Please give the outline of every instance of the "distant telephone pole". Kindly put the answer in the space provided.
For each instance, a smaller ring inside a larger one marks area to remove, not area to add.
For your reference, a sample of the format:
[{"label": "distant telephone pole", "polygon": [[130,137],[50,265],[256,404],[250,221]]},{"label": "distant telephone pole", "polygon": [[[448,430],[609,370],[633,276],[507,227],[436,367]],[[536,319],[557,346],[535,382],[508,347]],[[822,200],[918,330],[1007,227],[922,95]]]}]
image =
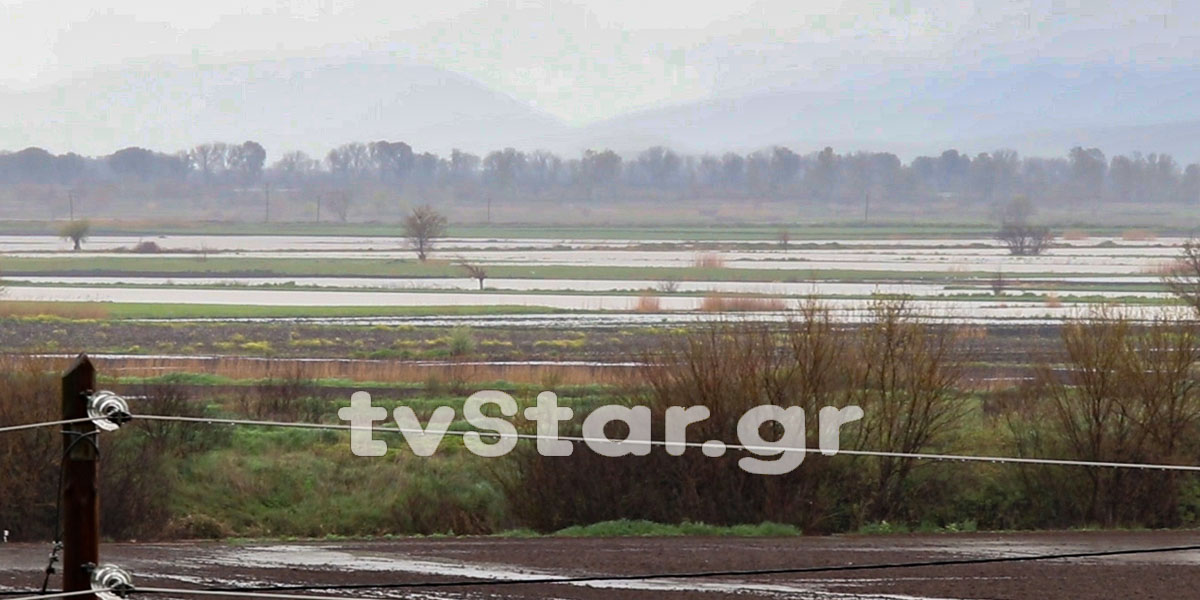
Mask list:
[{"label": "distant telephone pole", "polygon": [[69,211],[70,221],[74,222],[74,194],[73,190],[68,190],[67,192],[69,203]]},{"label": "distant telephone pole", "polygon": [[864,195],[864,224],[869,224],[870,198],[870,193],[866,192]]},{"label": "distant telephone pole", "polygon": [[269,182],[264,184],[264,195],[265,217],[265,221],[263,222],[270,223],[270,197],[271,185]]}]

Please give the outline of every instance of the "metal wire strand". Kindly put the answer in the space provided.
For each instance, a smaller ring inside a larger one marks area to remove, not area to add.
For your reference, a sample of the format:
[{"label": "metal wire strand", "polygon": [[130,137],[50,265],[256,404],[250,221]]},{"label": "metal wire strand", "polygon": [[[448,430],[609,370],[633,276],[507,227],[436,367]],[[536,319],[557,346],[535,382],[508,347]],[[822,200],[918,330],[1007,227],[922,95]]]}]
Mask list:
[{"label": "metal wire strand", "polygon": [[[843,455],[947,461],[1087,467],[1196,472],[1200,472],[1200,465],[1188,465],[1036,458],[925,453],[916,453],[838,449],[837,454]],[[558,440],[579,443],[612,443],[634,446],[657,446],[677,448],[704,448],[704,442],[669,442],[661,440],[613,440],[575,436],[550,436],[522,433],[505,433],[481,431],[472,432],[446,430],[444,435],[463,436],[474,433],[484,437],[529,440]],[[243,426],[285,427],[324,430],[350,431],[366,429],[349,425],[220,418],[137,414],[135,419]],[[727,450],[743,451],[765,456],[787,452],[820,453],[820,448],[763,446],[734,444],[724,444]],[[421,434],[427,433],[419,429],[390,427],[372,427],[369,431],[382,433]]]},{"label": "metal wire strand", "polygon": [[72,419],[32,423],[17,425],[0,427],[0,433],[4,433],[25,430],[48,427],[90,421],[94,420],[90,417],[81,417]]}]

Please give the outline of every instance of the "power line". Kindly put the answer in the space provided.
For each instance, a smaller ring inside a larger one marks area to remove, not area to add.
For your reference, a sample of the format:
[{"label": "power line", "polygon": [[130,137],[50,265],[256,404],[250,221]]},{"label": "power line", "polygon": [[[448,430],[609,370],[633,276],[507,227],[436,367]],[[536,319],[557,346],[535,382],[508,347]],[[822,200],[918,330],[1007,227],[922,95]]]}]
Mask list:
[{"label": "power line", "polygon": [[42,422],[0,427],[0,433],[13,432],[17,431],[61,425],[83,422],[92,420],[91,416],[79,418],[53,421]]},{"label": "power line", "polygon": [[327,596],[300,594],[287,594],[256,592],[251,590],[241,591],[171,588],[147,587],[149,588],[135,587],[131,593],[158,594],[172,594],[250,598],[259,598],[279,600],[353,600],[350,596]]},{"label": "power line", "polygon": [[875,570],[1013,563],[1195,551],[1200,551],[1200,545],[1179,546],[1019,556],[861,564],[787,568],[638,574],[632,575],[594,575],[574,577],[551,577],[498,580],[463,580],[377,584],[291,585],[234,587],[216,587],[194,590],[155,588],[136,588],[134,592],[155,593],[173,593],[206,595],[241,595],[245,597],[288,598],[299,600],[312,600],[320,597],[267,594],[262,592],[276,592],[322,590],[348,590],[512,586],[518,585],[590,583],[610,581],[639,581],[669,579],[695,579],[721,577],[810,574]]},{"label": "power line", "polygon": [[[92,594],[106,590],[87,589],[89,590],[80,590],[69,592],[64,592],[44,594],[33,593],[37,595],[24,596],[8,599],[11,600],[47,600],[57,598],[62,598]],[[17,592],[20,593],[27,593],[25,592]]]},{"label": "power line", "polygon": [[[845,455],[928,460],[1009,464],[1024,464],[1058,466],[1200,472],[1200,466],[1167,464],[1014,457],[856,450],[838,449],[837,454]],[[324,430],[350,431],[364,429],[350,425],[219,418],[137,414],[136,419],[227,425],[283,427]],[[613,440],[575,436],[551,436],[523,433],[473,432],[446,430],[445,435],[464,436],[472,432],[484,437],[529,440],[558,440],[579,443],[613,443],[637,446],[645,445],[678,448],[704,448],[704,442],[669,442],[661,440]],[[820,453],[822,449],[803,447],[783,447],[725,444],[725,449],[744,451],[765,455],[787,452]],[[390,427],[372,427],[370,431],[384,433],[415,434],[427,433],[418,429]]]}]

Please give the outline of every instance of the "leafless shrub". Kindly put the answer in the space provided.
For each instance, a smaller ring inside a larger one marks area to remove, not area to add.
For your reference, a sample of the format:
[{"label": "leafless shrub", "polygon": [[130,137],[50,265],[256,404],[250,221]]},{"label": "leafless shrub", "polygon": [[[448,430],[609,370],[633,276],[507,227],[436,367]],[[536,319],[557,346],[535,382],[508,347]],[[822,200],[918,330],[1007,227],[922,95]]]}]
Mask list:
[{"label": "leafless shrub", "polygon": [[1200,240],[1191,239],[1184,244],[1179,258],[1167,268],[1160,270],[1160,276],[1163,282],[1172,293],[1200,315]]},{"label": "leafless shrub", "polygon": [[[820,407],[862,403],[869,419],[843,430],[844,447],[922,450],[945,443],[962,413],[961,397],[953,390],[964,356],[957,335],[920,321],[910,310],[881,302],[865,326],[848,329],[835,323],[827,309],[815,303],[802,306],[785,326],[740,320],[711,323],[673,340],[642,359],[648,364],[631,384],[630,402],[650,407],[654,424],[662,423],[669,407],[704,405],[711,417],[688,428],[688,439],[737,441],[737,422],[749,409],[766,403],[804,408],[808,443],[816,443]],[[797,524],[807,531],[834,531],[856,527],[868,518],[901,513],[922,490],[914,490],[907,480],[912,468],[909,461],[842,458],[836,461],[811,458],[789,474],[767,477],[747,473],[738,467],[736,454],[712,459],[691,448],[676,458],[657,448],[648,455],[614,459],[579,450],[568,457],[544,457],[529,449],[519,449],[512,468],[500,476],[517,517],[542,530],[617,518],[639,518],[665,522],[694,521],[721,524],[773,521]],[[646,474],[653,474],[654,486],[644,486]],[[781,431],[762,433],[769,440]]]},{"label": "leafless shrub", "polygon": [[1032,256],[1041,254],[1050,244],[1053,240],[1053,235],[1047,227],[1027,224],[1011,223],[1002,225],[995,237],[1015,256]]},{"label": "leafless shrub", "polygon": [[[57,490],[58,459],[62,452],[61,435],[53,427],[0,434],[0,528],[10,529],[13,541],[51,538],[55,525],[54,506]],[[35,359],[0,357],[0,426],[46,421],[59,418],[60,402],[58,383]]]},{"label": "leafless shrub", "polygon": [[[101,495],[110,500],[101,504],[103,535],[119,539],[155,537],[163,534],[160,525],[166,520],[172,480],[168,464],[202,433],[194,428],[135,420],[115,434],[101,436]],[[0,435],[0,528],[10,529],[14,540],[50,539],[55,531],[57,519],[55,509],[62,446],[61,435],[57,428],[43,428]],[[50,370],[60,366],[43,359],[0,356],[0,426],[58,419],[61,405],[60,383],[56,373]],[[122,390],[133,395],[157,389],[155,396],[137,400],[140,411],[149,414],[197,414],[179,387],[168,383]]]},{"label": "leafless shrub", "polygon": [[163,250],[157,243],[151,240],[144,240],[139,242],[129,250],[134,253],[149,254],[154,254],[161,253]]},{"label": "leafless shrub", "polygon": [[669,294],[678,292],[680,287],[680,282],[675,279],[667,279],[657,283],[655,287],[659,292]]},{"label": "leafless shrub", "polygon": [[[959,329],[933,323],[921,316],[904,300],[878,300],[871,306],[868,320],[859,330],[852,359],[848,361],[853,392],[852,403],[862,407],[865,414],[859,442],[862,447],[905,453],[916,453],[947,444],[952,433],[966,413],[964,397],[957,385],[963,376],[962,368],[969,360],[970,354]],[[884,520],[896,517],[911,504],[906,502],[907,484],[916,462],[910,459],[883,457],[871,462],[874,480],[870,485],[865,515],[869,519]]]},{"label": "leafless shrub", "polygon": [[307,376],[301,365],[290,365],[276,368],[264,378],[245,388],[239,390],[235,400],[241,413],[260,419],[317,422],[328,416],[326,408],[328,399],[325,391],[318,381]]},{"label": "leafless shrub", "polygon": [[[1193,463],[1200,418],[1200,390],[1194,376],[1194,364],[1200,357],[1200,332],[1195,323],[1160,316],[1145,325],[1103,307],[1064,325],[1062,332],[1064,373],[1047,365],[1039,366],[1037,380],[1024,389],[1023,405],[1009,417],[1017,450],[1024,454],[1094,461],[1166,463]],[[1024,469],[1024,480],[1031,498],[1042,498],[1044,512],[1062,519],[1049,525],[1082,522],[1109,526],[1122,524],[1164,526],[1177,524],[1181,479],[1177,473],[1095,468],[1067,470],[1046,467]]]}]

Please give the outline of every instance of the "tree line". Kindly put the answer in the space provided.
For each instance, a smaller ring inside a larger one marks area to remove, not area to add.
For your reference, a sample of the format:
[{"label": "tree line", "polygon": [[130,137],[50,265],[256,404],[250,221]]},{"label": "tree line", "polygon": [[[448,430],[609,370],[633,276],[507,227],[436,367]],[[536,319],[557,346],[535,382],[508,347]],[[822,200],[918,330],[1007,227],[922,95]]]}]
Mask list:
[{"label": "tree line", "polygon": [[175,184],[179,196],[204,195],[206,189],[238,189],[272,185],[282,189],[334,188],[348,195],[382,187],[397,189],[422,201],[445,198],[602,199],[607,197],[680,199],[697,198],[788,198],[859,204],[874,199],[885,201],[919,201],[943,198],[982,202],[1003,201],[1020,194],[1041,205],[1057,201],[1200,202],[1200,164],[1180,165],[1171,155],[1158,153],[1106,156],[1099,148],[1072,148],[1061,158],[1021,157],[1011,149],[968,155],[952,149],[935,156],[918,156],[906,164],[894,154],[881,152],[837,153],[830,147],[803,155],[781,145],[750,153],[689,155],[658,145],[633,155],[622,155],[610,150],[589,150],[570,158],[542,150],[526,152],[507,147],[481,156],[455,149],[447,156],[417,151],[405,142],[346,143],[317,158],[300,151],[287,152],[268,165],[266,149],[255,141],[239,143],[208,143],[171,154],[133,147],[95,158],[71,153],[56,155],[38,147],[0,154],[0,183],[85,188],[90,186],[151,184],[161,191]]}]

